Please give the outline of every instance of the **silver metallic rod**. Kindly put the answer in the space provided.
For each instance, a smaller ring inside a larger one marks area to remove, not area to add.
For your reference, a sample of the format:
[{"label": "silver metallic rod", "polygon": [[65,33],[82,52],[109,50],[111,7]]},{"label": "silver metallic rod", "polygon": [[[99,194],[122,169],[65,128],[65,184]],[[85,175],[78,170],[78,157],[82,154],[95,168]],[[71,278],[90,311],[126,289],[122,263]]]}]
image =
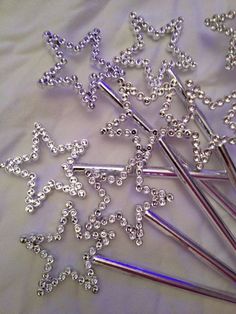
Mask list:
[{"label": "silver metallic rod", "polygon": [[[212,267],[225,275],[232,280],[236,282],[236,273],[228,266],[214,256],[191,239],[185,235],[175,227],[166,221],[156,214],[149,210],[144,213],[144,218],[154,223],[156,227],[160,228],[160,231],[170,236],[175,240],[179,242],[185,247],[202,260]],[[74,166],[73,171],[77,169],[84,172],[84,170],[98,170],[112,173],[117,172],[117,173],[121,172],[124,168],[124,166],[114,166],[110,165],[108,166],[104,166],[89,164],[81,164]]]},{"label": "silver metallic rod", "polygon": [[[236,250],[236,240],[231,232],[218,214],[214,209],[203,193],[199,188],[194,178],[190,176],[188,171],[178,158],[173,152],[170,147],[163,138],[159,138],[159,143],[164,152],[166,156],[173,166],[177,175],[191,195],[195,199],[197,203],[199,203],[200,207],[205,213],[214,226],[215,225],[217,229],[225,238],[230,245]],[[122,109],[123,107],[123,103],[111,88],[105,82],[101,81],[99,83],[99,87],[110,95],[115,101]],[[153,128],[146,124],[146,122],[141,116],[136,113],[138,116],[139,121],[138,125],[139,125],[149,133],[152,133]]]},{"label": "silver metallic rod", "polygon": [[163,138],[160,138],[159,142],[169,160],[171,160],[177,174],[182,182],[189,192],[192,197],[199,203],[200,207],[205,213],[209,219],[217,229],[227,240],[232,246],[236,251],[236,240],[234,236],[228,228],[202,192],[197,183],[189,174],[187,169],[182,165],[177,156],[167,144]]},{"label": "silver metallic rod", "polygon": [[226,301],[233,303],[236,303],[236,295],[228,292],[215,289],[202,285],[167,275],[160,273],[129,264],[102,256],[98,255],[94,255],[93,261],[95,264],[112,268],[134,275],[147,279],[174,287],[210,297]]},{"label": "silver metallic rod", "polygon": [[[120,172],[124,170],[124,166],[122,165],[99,165],[91,164],[81,163],[73,166],[73,171],[78,172],[82,172],[86,170],[95,170],[107,172],[111,173]],[[198,172],[193,170],[189,171],[190,175],[201,180],[209,180],[226,181],[229,179],[228,178],[225,171],[219,170],[203,170]],[[148,168],[144,168],[142,173],[146,176],[156,176],[176,178],[177,176],[173,170],[172,168],[154,167],[150,167]]]},{"label": "silver metallic rod", "polygon": [[[236,166],[232,160],[225,145],[221,145],[223,146],[218,147],[218,151],[224,164],[224,166],[228,174],[231,183],[236,189]],[[195,120],[204,133],[206,137],[210,139],[211,137],[214,133],[201,110],[196,106]],[[179,77],[175,74],[173,69],[169,68],[167,70],[167,74],[170,79],[175,79],[177,83],[177,92],[179,96],[183,103],[187,106],[187,101],[186,92],[182,82],[181,81]]]},{"label": "silver metallic rod", "polygon": [[[189,171],[190,175],[194,177],[199,179],[198,183],[202,185],[205,192],[215,201],[228,213],[236,220],[236,206],[231,202],[213,185],[205,181],[210,180],[218,179],[223,180],[228,180],[228,176],[225,176],[225,172],[208,170],[202,170],[204,171],[197,172],[193,171]],[[87,170],[91,170],[96,171],[105,172],[108,174],[112,174],[114,175],[119,173],[124,170],[124,165],[104,165],[92,164],[80,163],[73,166],[73,172],[83,172]],[[150,168],[144,168],[142,173],[146,176],[154,177],[171,178],[178,178],[175,172],[170,168],[152,167]],[[215,177],[215,174],[220,175]],[[183,162],[186,164],[186,161]],[[190,167],[188,163],[189,169]]]},{"label": "silver metallic rod", "polygon": [[205,187],[208,194],[230,215],[232,216],[232,218],[236,219],[236,205],[234,204],[229,200],[213,185],[205,181],[202,181],[201,179],[201,184]]},{"label": "silver metallic rod", "polygon": [[164,233],[168,236],[172,237],[173,239],[181,244],[188,250],[203,261],[213,268],[226,276],[235,282],[236,282],[236,272],[223,262],[190,238],[175,227],[166,221],[158,215],[149,210],[147,210],[144,215],[147,220],[151,222]]},{"label": "silver metallic rod", "polygon": [[[236,204],[234,204],[219,191],[212,183],[213,182],[202,181],[204,180],[198,180],[199,189],[200,188],[201,188],[215,201],[229,214],[233,217],[232,218],[236,219]],[[179,161],[189,170],[189,169],[193,169],[193,165],[188,161],[187,161],[181,156],[180,156],[178,152],[174,150],[173,146],[172,149],[174,153],[174,154],[178,156]]]}]

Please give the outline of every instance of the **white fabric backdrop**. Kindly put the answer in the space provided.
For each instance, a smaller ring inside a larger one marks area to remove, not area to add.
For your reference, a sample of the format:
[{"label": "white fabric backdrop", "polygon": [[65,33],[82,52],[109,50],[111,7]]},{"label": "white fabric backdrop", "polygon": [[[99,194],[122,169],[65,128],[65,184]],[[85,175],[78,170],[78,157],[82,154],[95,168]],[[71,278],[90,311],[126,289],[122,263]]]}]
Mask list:
[{"label": "white fabric backdrop", "polygon": [[[83,157],[82,162],[113,163],[124,163],[133,152],[131,146],[122,140],[110,140],[99,135],[98,130],[116,114],[112,103],[100,93],[96,112],[89,113],[81,107],[80,102],[72,92],[63,90],[40,90],[36,83],[41,74],[54,63],[41,38],[42,32],[48,29],[74,41],[79,40],[92,28],[97,27],[101,29],[103,38],[102,51],[106,59],[111,59],[118,51],[130,45],[132,39],[128,25],[128,15],[131,10],[135,10],[156,26],[161,26],[173,18],[183,16],[185,20],[185,27],[179,43],[181,47],[192,55],[199,65],[198,70],[190,74],[179,74],[183,79],[190,77],[199,82],[213,98],[219,97],[235,88],[235,70],[231,72],[224,71],[224,57],[227,46],[227,39],[222,35],[213,33],[203,25],[204,18],[216,13],[236,9],[234,0],[200,1],[175,0],[157,1],[152,0],[140,1],[102,1],[81,1],[75,0],[65,1],[7,1],[1,0],[0,7],[0,92],[1,97],[0,112],[0,160],[28,152],[31,146],[31,133],[34,121],[39,121],[45,126],[57,143],[62,143],[75,139],[88,138],[90,142],[88,153]],[[157,313],[226,314],[235,313],[235,305],[185,292],[109,270],[97,268],[102,288],[98,295],[93,295],[69,280],[47,296],[40,298],[35,293],[43,264],[39,257],[26,250],[17,240],[21,234],[39,231],[44,232],[54,231],[62,208],[68,197],[55,192],[35,215],[29,217],[24,211],[24,199],[26,191],[25,181],[1,172],[0,181],[1,202],[0,223],[0,314],[83,313],[138,313]],[[106,248],[105,255],[211,286],[231,291],[235,291],[232,283],[209,268],[162,233],[145,223],[145,244],[139,249],[127,241],[125,235],[120,234],[111,247]],[[175,202],[167,207],[158,211],[160,215],[175,225],[230,265],[235,268],[235,257],[220,239],[178,181],[157,179],[148,181],[158,187],[162,186],[175,193]],[[66,263],[74,265],[80,269],[81,255],[85,248],[76,242],[69,227],[66,233],[65,241],[48,247],[58,258],[58,269]],[[42,147],[42,157],[38,163],[32,164],[31,169],[39,173],[41,186],[51,177],[59,179],[63,176],[62,171],[58,168],[64,158],[51,158],[46,149]],[[132,218],[134,204],[138,199],[131,180],[119,190],[110,189],[113,201],[110,211],[116,208],[124,208],[128,214]],[[162,40],[146,49],[148,55],[157,66],[166,55],[165,48],[167,40]],[[80,211],[82,219],[87,218],[87,213],[96,206],[97,198],[93,196],[91,191],[88,201],[74,200],[75,206]],[[85,54],[74,61],[74,69],[78,74],[83,73],[81,80],[85,82],[90,71]],[[226,109],[210,113],[207,108],[203,108],[216,130],[222,130],[221,119]],[[139,107],[139,110],[154,122],[158,122],[158,112],[153,105],[148,109]],[[219,213],[235,233],[235,225],[230,217],[219,208]],[[228,185],[223,185],[221,190],[235,202],[235,194]],[[167,165],[162,155],[152,157],[152,164]],[[235,161],[236,148],[228,147]],[[189,151],[183,144],[179,143],[177,149]],[[136,80],[142,86],[142,75]],[[174,110],[182,106],[178,101]],[[220,167],[220,163],[215,162],[216,167]]]}]

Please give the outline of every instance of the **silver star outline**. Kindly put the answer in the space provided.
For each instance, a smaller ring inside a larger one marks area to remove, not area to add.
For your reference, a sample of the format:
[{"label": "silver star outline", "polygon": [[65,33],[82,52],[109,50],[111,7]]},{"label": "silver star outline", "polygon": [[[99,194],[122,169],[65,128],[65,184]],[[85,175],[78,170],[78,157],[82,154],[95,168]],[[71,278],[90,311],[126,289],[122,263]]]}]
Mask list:
[{"label": "silver star outline", "polygon": [[[87,33],[83,39],[76,44],[67,41],[59,36],[48,31],[44,32],[43,36],[50,49],[53,53],[56,61],[55,65],[51,69],[44,73],[42,77],[39,79],[39,83],[42,87],[46,86],[50,86],[52,87],[57,85],[67,87],[72,87],[78,95],[80,95],[82,102],[86,103],[89,109],[94,109],[97,97],[96,94],[98,87],[98,81],[107,78],[117,78],[123,74],[123,70],[116,65],[100,57],[100,48],[101,38],[99,29],[96,28]],[[100,72],[96,73],[91,73],[89,76],[89,86],[87,90],[85,88],[78,80],[79,80],[77,75],[66,76],[63,78],[57,76],[66,65],[68,61],[65,57],[63,50],[67,51],[71,54],[79,54],[87,45],[91,45],[91,60],[96,67],[100,69]]]},{"label": "silver star outline", "polygon": [[[15,175],[27,180],[28,191],[25,200],[27,205],[25,209],[27,213],[33,213],[47,198],[50,192],[54,190],[61,191],[72,196],[77,196],[82,199],[86,197],[86,192],[83,188],[82,184],[77,177],[73,176],[72,168],[74,163],[78,160],[79,157],[85,153],[88,147],[88,141],[84,139],[80,141],[76,141],[63,145],[56,145],[46,130],[42,127],[40,123],[36,122],[35,121],[32,140],[33,143],[31,152],[23,155],[8,159],[0,164],[0,168],[4,169],[9,174]],[[37,192],[37,183],[38,177],[35,173],[30,171],[22,166],[27,163],[36,162],[40,156],[40,142],[45,143],[50,152],[54,155],[69,153],[70,155],[67,159],[66,163],[63,164],[63,168],[68,179],[68,183],[58,182],[54,180],[49,180],[43,187],[41,192]]]}]

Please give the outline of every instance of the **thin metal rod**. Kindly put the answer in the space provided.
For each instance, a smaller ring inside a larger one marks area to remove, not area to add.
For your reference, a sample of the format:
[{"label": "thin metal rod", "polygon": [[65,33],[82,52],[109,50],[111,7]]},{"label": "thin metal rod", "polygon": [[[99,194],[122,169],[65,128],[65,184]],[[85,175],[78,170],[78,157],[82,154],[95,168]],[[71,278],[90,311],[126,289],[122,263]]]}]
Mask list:
[{"label": "thin metal rod", "polygon": [[154,224],[162,232],[176,240],[197,257],[199,258],[213,268],[226,276],[235,282],[236,282],[236,272],[223,262],[190,238],[175,227],[166,221],[158,215],[149,210],[147,210],[144,215],[146,219]]},{"label": "thin metal rod", "polygon": [[[98,165],[92,164],[80,163],[73,166],[73,171],[78,172],[82,172],[86,170],[96,170],[104,172],[114,173],[116,172],[120,172],[124,170],[124,166],[122,165]],[[219,170],[205,170],[197,172],[198,171],[191,170],[193,171],[189,171],[190,175],[201,180],[209,180],[226,181],[229,179],[228,178],[225,171]],[[177,176],[173,170],[173,169],[169,168],[157,167],[149,167],[143,169],[143,174],[146,176],[158,176],[165,177],[176,178]]]},{"label": "thin metal rod", "polygon": [[104,266],[115,269],[150,280],[177,288],[185,290],[210,297],[226,301],[233,303],[236,303],[236,295],[225,291],[215,289],[202,285],[174,277],[160,273],[129,264],[102,256],[96,254],[93,259],[94,263],[101,266]]},{"label": "thin metal rod", "polygon": [[[234,281],[236,281],[236,273],[226,265],[219,260],[208,252],[195,242],[189,238],[176,228],[167,222],[159,216],[150,211],[146,211],[144,217],[148,220],[154,222],[157,227],[164,233],[178,241],[198,257],[199,257],[209,264],[211,266],[222,273],[227,276]],[[74,170],[79,169],[80,171],[89,170],[100,170],[112,173],[117,172],[117,173],[121,172],[124,168],[124,166],[113,166],[111,165],[103,166],[87,164],[82,164],[74,166]]]},{"label": "thin metal rod", "polygon": [[[236,166],[232,160],[225,145],[221,145],[223,146],[218,147],[218,151],[229,177],[229,179],[232,185],[236,188]],[[194,118],[195,118],[195,121],[199,126],[200,127],[207,138],[210,139],[214,133],[208,122],[201,110],[196,105],[196,110]],[[179,77],[175,74],[173,69],[169,68],[168,67],[167,74],[170,79],[175,79],[177,83],[177,92],[179,96],[183,103],[187,106],[187,100],[186,91],[184,86]]]},{"label": "thin metal rod", "polygon": [[[200,207],[205,213],[211,222],[224,237],[231,246],[236,250],[236,240],[231,232],[218,214],[214,209],[203,193],[199,188],[195,179],[191,177],[188,171],[178,158],[173,152],[170,147],[163,138],[159,138],[159,143],[165,154],[167,158],[173,166],[177,175],[191,195],[196,202],[199,203]],[[105,82],[101,81],[99,83],[99,87],[110,95],[120,107],[123,108],[123,103],[111,88]],[[146,125],[146,121],[139,115],[135,113],[138,117],[139,122],[138,124],[150,134],[154,128],[152,128],[148,125]]]},{"label": "thin metal rod", "polygon": [[205,181],[202,181],[201,179],[201,184],[205,187],[208,194],[230,215],[232,216],[232,218],[236,219],[236,209],[235,204],[234,204],[229,200],[213,185]]},{"label": "thin metal rod", "polygon": [[[205,181],[208,180],[215,180],[213,179],[219,180],[219,179],[224,181],[229,178],[226,176],[224,171],[220,171],[205,170],[198,172],[193,171],[189,171],[190,175],[194,177],[200,179],[197,183],[202,185],[205,192],[225,210],[229,214],[236,220],[236,206],[230,201],[213,185]],[[102,165],[94,164],[80,163],[73,166],[73,172],[83,172],[87,170],[91,170],[96,171],[105,172],[108,174],[118,174],[125,169],[123,165]],[[170,168],[152,167],[150,168],[144,168],[142,173],[146,176],[154,177],[171,178],[178,178],[175,172]],[[188,164],[188,165],[190,169],[190,164]],[[186,160],[184,163],[186,164]]]},{"label": "thin metal rod", "polygon": [[199,203],[200,207],[205,213],[209,219],[217,229],[233,247],[236,251],[236,240],[234,236],[210,203],[203,193],[199,187],[197,183],[189,174],[187,169],[182,165],[177,156],[163,138],[160,138],[159,142],[169,160],[171,160],[177,174],[182,182],[189,192],[191,196],[195,199],[197,203]]},{"label": "thin metal rod", "polygon": [[[234,204],[227,198],[210,182],[205,181],[201,180],[198,180],[199,189],[200,188],[201,188],[215,201],[229,214],[233,217],[232,218],[236,219],[236,205]],[[174,154],[178,156],[179,160],[188,170],[193,169],[193,165],[188,161],[181,156],[179,154],[172,146],[172,152],[173,150]]]}]

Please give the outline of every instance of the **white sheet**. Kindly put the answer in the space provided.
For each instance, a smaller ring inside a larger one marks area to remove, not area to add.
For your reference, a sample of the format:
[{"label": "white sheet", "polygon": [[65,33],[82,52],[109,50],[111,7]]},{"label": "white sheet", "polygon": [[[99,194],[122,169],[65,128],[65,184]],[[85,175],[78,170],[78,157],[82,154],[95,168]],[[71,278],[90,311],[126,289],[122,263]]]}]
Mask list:
[{"label": "white sheet", "polygon": [[[1,97],[0,114],[0,160],[27,152],[31,146],[31,133],[34,121],[39,121],[45,126],[57,143],[63,143],[75,139],[88,138],[90,142],[89,152],[83,157],[82,162],[107,163],[124,163],[133,151],[132,147],[122,140],[110,140],[99,135],[98,131],[115,113],[112,102],[100,93],[96,111],[89,113],[81,107],[79,99],[72,92],[55,89],[51,90],[40,90],[36,83],[40,76],[54,63],[41,38],[42,32],[48,29],[74,41],[80,40],[86,32],[95,27],[101,28],[103,38],[102,51],[106,59],[111,59],[116,53],[130,44],[132,39],[128,24],[128,13],[134,9],[157,27],[180,15],[185,18],[184,29],[179,45],[193,56],[198,63],[198,70],[190,74],[179,74],[183,79],[190,77],[199,82],[213,98],[219,97],[235,88],[235,70],[231,72],[224,71],[224,57],[227,46],[227,40],[223,35],[214,33],[203,25],[204,18],[216,13],[236,9],[234,0],[200,1],[173,0],[159,1],[152,0],[142,1],[96,1],[63,0],[57,1],[1,1],[0,5],[0,93]],[[1,172],[0,183],[1,202],[0,223],[0,314],[85,313],[130,313],[157,313],[226,314],[235,313],[235,305],[185,292],[109,270],[97,268],[101,284],[101,292],[95,296],[79,287],[69,280],[47,296],[40,298],[35,293],[43,264],[39,258],[27,250],[17,241],[21,234],[39,231],[44,232],[54,231],[61,210],[68,197],[55,192],[35,215],[29,216],[24,212],[24,199],[26,191],[25,181]],[[145,223],[145,243],[140,249],[127,241],[125,235],[119,235],[112,246],[108,247],[104,255],[119,259],[217,288],[235,292],[233,284],[215,272],[160,232]],[[235,268],[235,257],[230,249],[219,238],[197,206],[177,180],[149,180],[155,186],[162,186],[175,194],[175,202],[166,208],[158,210],[161,216],[173,223],[186,233],[230,265]],[[59,268],[66,262],[73,264],[80,264],[82,251],[75,240],[69,227],[66,239],[60,246],[48,247],[58,258]],[[51,177],[60,178],[64,175],[58,168],[63,158],[52,158],[43,147],[41,160],[30,168],[39,172],[41,186]],[[124,208],[132,218],[134,204],[139,200],[130,179],[120,190],[111,190],[113,201],[110,211],[116,208]],[[88,201],[74,200],[75,206],[81,213],[82,220],[96,205],[97,199],[90,190]],[[221,119],[227,107],[214,113],[202,108],[216,130],[222,130]],[[152,61],[157,63],[166,56],[165,41],[152,45]],[[86,55],[79,57],[74,69],[83,76],[81,81],[86,82],[89,70]],[[154,118],[155,104],[148,109],[139,107],[141,111],[154,122],[158,122],[158,109]],[[219,208],[220,214],[235,234],[235,224],[231,218]],[[225,184],[221,190],[235,201],[235,193]],[[159,153],[152,158],[152,164],[167,164]],[[236,162],[236,147],[229,147],[230,152]],[[190,152],[184,145],[179,143],[177,149]],[[141,74],[137,81],[142,86]],[[218,168],[221,163],[215,162]]]}]

